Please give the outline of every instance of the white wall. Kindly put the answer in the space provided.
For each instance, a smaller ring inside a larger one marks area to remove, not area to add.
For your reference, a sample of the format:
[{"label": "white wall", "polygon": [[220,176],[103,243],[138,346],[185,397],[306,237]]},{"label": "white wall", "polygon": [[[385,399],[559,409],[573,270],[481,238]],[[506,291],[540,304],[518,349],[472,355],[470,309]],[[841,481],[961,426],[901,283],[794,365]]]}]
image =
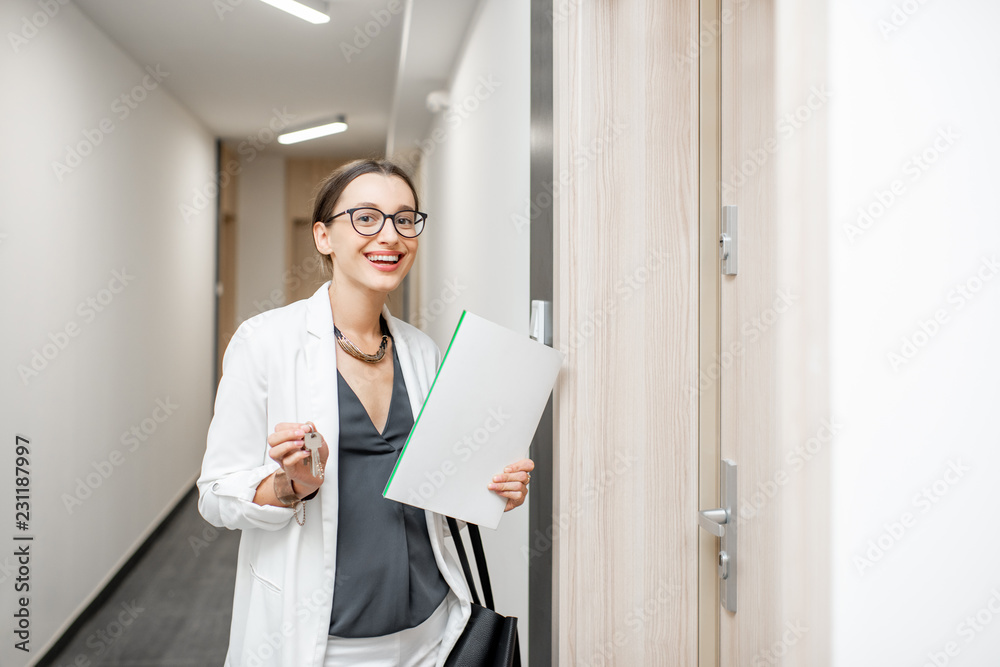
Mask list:
[{"label": "white wall", "polygon": [[[239,177],[237,211],[237,324],[259,313],[284,304],[285,244],[285,157],[260,153],[251,160],[244,159]],[[280,295],[281,299],[275,299],[275,289]]]},{"label": "white wall", "polygon": [[[444,351],[463,308],[519,332],[527,333],[529,310],[529,229],[515,225],[516,216],[525,214],[529,197],[530,35],[529,4],[528,0],[486,0],[473,26],[450,87],[452,108],[439,114],[428,137],[422,142],[422,208],[430,214],[418,255],[418,299],[410,320],[430,334]],[[503,614],[519,616],[522,650],[526,656],[527,626],[528,561],[522,550],[528,539],[528,504],[506,515],[497,531],[483,530],[497,604]]]},{"label": "white wall", "polygon": [[[5,428],[0,465],[0,507],[6,519],[0,537],[0,614],[5,620],[0,665],[21,665],[38,656],[111,575],[192,482],[199,469],[212,400],[215,237],[215,199],[195,195],[214,180],[215,154],[212,136],[153,79],[148,74],[99,32],[72,4],[49,3],[51,17],[35,1],[15,0],[0,3],[0,76],[4,89],[0,101],[0,273],[5,373],[0,389],[0,420]],[[30,527],[24,532],[14,529],[15,434],[30,439]],[[15,650],[11,629],[16,597],[29,597],[30,653]],[[15,535],[30,535],[30,589],[15,596]],[[83,154],[79,162],[67,154],[71,147]],[[28,373],[34,356],[37,374]]]},{"label": "white wall", "polygon": [[[841,0],[830,2],[831,160],[832,410],[843,427],[833,447],[834,665],[855,667],[890,665],[993,665],[1000,650],[1000,575],[994,569],[1000,539],[993,525],[1000,451],[995,416],[1000,399],[1000,350],[1000,232],[995,201],[997,169],[1000,45],[994,33],[1000,17],[1000,5],[986,0],[953,0],[949,2]],[[859,206],[873,217],[859,222]]]}]

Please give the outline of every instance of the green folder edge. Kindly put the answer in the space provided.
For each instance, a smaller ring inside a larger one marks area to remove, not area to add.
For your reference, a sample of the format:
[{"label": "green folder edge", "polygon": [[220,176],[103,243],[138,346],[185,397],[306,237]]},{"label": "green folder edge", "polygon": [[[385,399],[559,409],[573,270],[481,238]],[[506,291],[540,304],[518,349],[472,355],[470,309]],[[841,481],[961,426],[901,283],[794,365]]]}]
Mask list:
[{"label": "green folder edge", "polygon": [[384,490],[383,491],[383,498],[386,495],[402,459],[406,449],[415,430],[428,400],[432,394],[435,385],[463,321],[467,311],[463,310],[455,330],[433,380],[425,400],[403,447]]}]

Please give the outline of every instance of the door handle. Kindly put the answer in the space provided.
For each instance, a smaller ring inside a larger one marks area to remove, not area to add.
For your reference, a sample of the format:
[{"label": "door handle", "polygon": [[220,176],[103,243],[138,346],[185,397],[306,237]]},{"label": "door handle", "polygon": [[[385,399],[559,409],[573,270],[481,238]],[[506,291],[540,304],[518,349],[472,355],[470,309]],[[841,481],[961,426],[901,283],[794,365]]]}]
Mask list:
[{"label": "door handle", "polygon": [[552,302],[544,300],[532,300],[530,303],[529,337],[550,347],[553,345],[553,329]]},{"label": "door handle", "polygon": [[738,243],[738,210],[736,206],[727,205],[722,207],[722,214],[720,223],[721,229],[719,240],[719,251],[721,262],[721,271],[723,275],[737,275]]},{"label": "door handle", "polygon": [[725,526],[728,521],[728,514],[725,509],[719,508],[720,509],[703,510],[699,512],[699,525],[708,532],[718,537],[723,537],[725,533]]},{"label": "door handle", "polygon": [[720,602],[728,611],[737,612],[737,537],[738,519],[736,511],[737,497],[737,465],[733,460],[723,459],[720,468],[720,503],[723,507],[699,511],[698,516],[699,525],[709,533],[720,538],[720,550],[718,556],[718,574],[721,580],[720,587]]}]

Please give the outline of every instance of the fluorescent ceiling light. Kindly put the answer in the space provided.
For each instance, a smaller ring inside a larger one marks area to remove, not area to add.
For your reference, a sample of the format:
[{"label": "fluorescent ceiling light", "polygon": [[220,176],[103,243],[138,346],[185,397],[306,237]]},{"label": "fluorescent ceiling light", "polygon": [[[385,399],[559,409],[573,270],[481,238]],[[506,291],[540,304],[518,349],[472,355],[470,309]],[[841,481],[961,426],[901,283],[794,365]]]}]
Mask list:
[{"label": "fluorescent ceiling light", "polygon": [[338,133],[345,131],[348,127],[344,119],[342,118],[337,121],[313,127],[278,135],[278,142],[285,145],[313,139]]},{"label": "fluorescent ceiling light", "polygon": [[292,0],[260,0],[267,4],[314,24],[322,24],[330,22],[326,3],[315,0],[304,0],[300,1]]}]

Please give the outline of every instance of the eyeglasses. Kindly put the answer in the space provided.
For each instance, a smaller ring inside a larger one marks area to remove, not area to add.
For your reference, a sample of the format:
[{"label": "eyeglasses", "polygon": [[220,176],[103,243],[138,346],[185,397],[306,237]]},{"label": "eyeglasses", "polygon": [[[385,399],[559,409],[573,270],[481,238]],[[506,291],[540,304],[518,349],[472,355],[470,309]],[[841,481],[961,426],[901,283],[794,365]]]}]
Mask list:
[{"label": "eyeglasses", "polygon": [[411,238],[418,236],[422,231],[427,217],[425,213],[417,211],[401,211],[394,214],[387,214],[378,209],[369,207],[351,208],[327,218],[327,222],[347,213],[356,232],[364,236],[375,236],[381,231],[387,219],[391,220],[396,232],[401,236]]}]

